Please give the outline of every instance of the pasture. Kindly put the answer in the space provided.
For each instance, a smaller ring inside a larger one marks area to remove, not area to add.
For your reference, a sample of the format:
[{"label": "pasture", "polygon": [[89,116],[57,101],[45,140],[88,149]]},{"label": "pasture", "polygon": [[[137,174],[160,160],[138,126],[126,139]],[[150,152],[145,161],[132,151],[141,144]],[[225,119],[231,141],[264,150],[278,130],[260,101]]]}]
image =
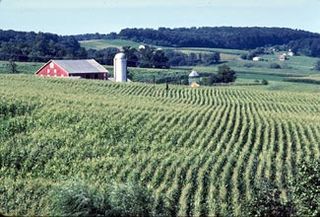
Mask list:
[{"label": "pasture", "polygon": [[136,48],[138,48],[140,44],[141,43],[133,42],[135,41],[117,39],[111,40],[91,40],[81,41],[79,42],[81,46],[87,49],[94,49],[99,50],[104,49],[110,47],[114,47],[121,48],[124,46],[130,46]]},{"label": "pasture", "polygon": [[30,75],[0,75],[0,211],[10,215],[48,215],[49,193],[53,187],[62,185],[69,181],[84,181],[90,185],[102,187],[111,181],[119,183],[123,182],[134,181],[146,186],[156,195],[165,195],[173,209],[174,216],[209,216],[233,214],[237,216],[241,214],[241,206],[252,197],[252,188],[263,179],[273,180],[281,190],[281,196],[284,201],[288,196],[288,180],[295,175],[297,163],[304,159],[320,158],[320,92],[277,90],[270,91],[268,86],[225,86],[194,89],[188,87],[171,85],[168,91],[164,85],[149,85],[136,83],[126,84],[118,84],[101,81],[37,78]]}]

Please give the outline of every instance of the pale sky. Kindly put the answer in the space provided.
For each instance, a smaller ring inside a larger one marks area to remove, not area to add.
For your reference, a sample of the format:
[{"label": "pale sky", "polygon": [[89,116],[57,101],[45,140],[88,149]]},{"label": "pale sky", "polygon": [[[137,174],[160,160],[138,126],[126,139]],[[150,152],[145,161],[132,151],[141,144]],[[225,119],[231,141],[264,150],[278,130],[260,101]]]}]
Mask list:
[{"label": "pale sky", "polygon": [[229,26],[256,26],[279,27],[288,27],[296,29],[302,29],[320,33],[320,0],[87,0],[4,0],[0,1],[0,29],[14,29],[14,30],[51,32],[61,34],[95,33],[96,32],[102,33],[117,32],[124,28],[140,27],[145,28],[172,27]]}]

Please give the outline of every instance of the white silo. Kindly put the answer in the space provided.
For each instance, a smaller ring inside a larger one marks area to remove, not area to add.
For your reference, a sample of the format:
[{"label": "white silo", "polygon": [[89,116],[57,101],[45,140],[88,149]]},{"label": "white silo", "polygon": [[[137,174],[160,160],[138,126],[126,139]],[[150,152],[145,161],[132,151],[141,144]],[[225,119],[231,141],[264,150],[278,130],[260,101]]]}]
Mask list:
[{"label": "white silo", "polygon": [[127,60],[124,53],[119,53],[115,55],[114,60],[114,80],[117,82],[127,82]]}]

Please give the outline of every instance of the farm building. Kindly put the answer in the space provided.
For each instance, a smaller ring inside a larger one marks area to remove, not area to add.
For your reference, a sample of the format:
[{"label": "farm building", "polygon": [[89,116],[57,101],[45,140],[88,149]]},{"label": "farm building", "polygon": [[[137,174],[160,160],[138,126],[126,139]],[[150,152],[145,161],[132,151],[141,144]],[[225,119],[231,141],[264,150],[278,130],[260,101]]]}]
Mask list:
[{"label": "farm building", "polygon": [[292,57],[293,56],[295,55],[293,51],[292,51],[290,48],[287,54],[287,55]]},{"label": "farm building", "polygon": [[263,59],[260,57],[253,57],[253,59],[251,60],[256,61],[261,61]]},{"label": "farm building", "polygon": [[105,68],[94,60],[90,59],[91,60],[51,60],[48,62],[36,72],[37,77],[38,76],[47,77],[69,77],[89,79],[107,80],[108,72]]},{"label": "farm building", "polygon": [[283,54],[279,56],[279,60],[281,61],[285,61],[289,58],[287,58],[287,54],[285,53],[284,53]]},{"label": "farm building", "polygon": [[198,74],[199,73],[193,70],[189,75],[188,78],[189,76],[189,84],[191,85],[193,83],[199,83],[200,81],[200,75]]}]

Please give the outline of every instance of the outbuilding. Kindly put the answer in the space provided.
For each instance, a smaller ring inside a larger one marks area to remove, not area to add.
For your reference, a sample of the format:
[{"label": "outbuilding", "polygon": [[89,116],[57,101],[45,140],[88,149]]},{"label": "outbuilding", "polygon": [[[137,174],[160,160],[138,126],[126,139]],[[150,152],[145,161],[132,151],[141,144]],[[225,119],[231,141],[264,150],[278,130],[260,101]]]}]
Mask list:
[{"label": "outbuilding", "polygon": [[191,85],[193,83],[199,83],[200,81],[200,75],[198,74],[199,73],[193,70],[189,75],[188,78],[189,76],[189,84]]},{"label": "outbuilding", "polygon": [[51,60],[39,69],[36,73],[37,76],[48,77],[72,77],[77,78],[90,79],[107,80],[108,76],[108,70],[98,63],[93,59],[88,59],[90,60]]},{"label": "outbuilding", "polygon": [[253,57],[253,59],[251,60],[256,61],[261,61],[263,59],[260,57]]}]

